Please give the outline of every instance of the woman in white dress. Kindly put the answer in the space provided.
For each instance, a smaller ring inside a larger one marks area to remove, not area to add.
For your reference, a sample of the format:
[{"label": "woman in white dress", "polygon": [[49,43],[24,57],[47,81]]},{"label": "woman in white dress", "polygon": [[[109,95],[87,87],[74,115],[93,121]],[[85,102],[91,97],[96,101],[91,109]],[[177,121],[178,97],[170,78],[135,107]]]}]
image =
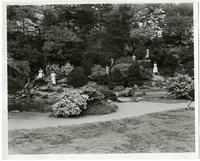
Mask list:
[{"label": "woman in white dress", "polygon": [[40,67],[39,73],[37,77],[37,79],[43,79],[44,78],[44,74],[42,69]]},{"label": "woman in white dress", "polygon": [[56,85],[56,75],[54,71],[53,71],[50,76],[51,78],[52,85]]},{"label": "woman in white dress", "polygon": [[158,63],[154,62],[153,74],[158,74],[158,69],[157,64]]}]

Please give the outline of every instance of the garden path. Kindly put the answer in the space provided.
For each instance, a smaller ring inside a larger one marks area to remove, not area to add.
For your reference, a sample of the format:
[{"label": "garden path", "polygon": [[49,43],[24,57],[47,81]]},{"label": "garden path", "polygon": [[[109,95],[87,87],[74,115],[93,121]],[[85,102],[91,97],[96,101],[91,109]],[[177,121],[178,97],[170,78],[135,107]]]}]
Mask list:
[{"label": "garden path", "polygon": [[162,103],[148,102],[142,101],[144,102],[132,102],[116,103],[119,107],[118,111],[114,113],[104,115],[86,116],[75,118],[59,118],[49,117],[49,113],[27,112],[13,113],[9,113],[8,116],[8,130],[21,129],[42,128],[46,127],[63,125],[67,126],[81,124],[86,123],[90,123],[102,121],[106,121],[116,119],[121,119],[129,117],[137,116],[146,114],[170,110],[180,109],[181,108],[185,108],[187,104],[187,102],[177,103]]}]

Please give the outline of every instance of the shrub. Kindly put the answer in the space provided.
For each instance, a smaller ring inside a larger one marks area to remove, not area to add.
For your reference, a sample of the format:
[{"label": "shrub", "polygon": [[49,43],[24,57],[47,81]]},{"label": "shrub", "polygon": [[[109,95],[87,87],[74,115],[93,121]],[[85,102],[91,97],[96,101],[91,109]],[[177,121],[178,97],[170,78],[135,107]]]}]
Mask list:
[{"label": "shrub", "polygon": [[23,87],[23,82],[21,80],[11,76],[8,76],[8,93],[14,93],[22,89]]},{"label": "shrub", "polygon": [[115,93],[108,89],[101,89],[100,92],[105,96],[105,100],[108,100],[117,101],[117,97]]},{"label": "shrub", "polygon": [[90,85],[86,85],[80,88],[80,90],[81,90],[83,94],[85,94],[89,96],[87,101],[88,103],[88,104],[96,102],[95,103],[101,102],[100,101],[105,99],[105,96],[98,90],[93,87],[93,86]]},{"label": "shrub", "polygon": [[60,96],[57,100],[57,102],[53,105],[52,106],[51,112],[53,116],[60,117],[64,117],[75,116],[80,115],[81,111],[87,108],[87,101],[89,96],[85,94],[82,93],[81,90],[75,89],[65,89],[64,93],[60,95]]},{"label": "shrub", "polygon": [[61,73],[61,69],[59,68],[59,64],[54,64],[50,66],[50,69],[54,71],[57,75],[60,75]]},{"label": "shrub", "polygon": [[73,70],[73,66],[69,63],[66,63],[65,65],[61,67],[61,73],[65,75],[66,76],[68,76],[71,71]]},{"label": "shrub", "polygon": [[87,109],[83,111],[83,114],[86,115],[99,115],[112,113],[117,111],[119,107],[115,104],[110,103],[106,102],[102,102],[100,103],[96,103],[88,105]]},{"label": "shrub", "polygon": [[127,76],[127,72],[129,68],[132,64],[133,63],[121,63],[114,65],[112,69],[111,70],[111,75],[114,71],[115,70],[120,70],[123,76]]},{"label": "shrub", "polygon": [[116,91],[121,91],[125,90],[125,87],[123,86],[117,86],[114,88],[114,91],[118,92]]},{"label": "shrub", "polygon": [[191,91],[190,85],[192,80],[190,76],[189,78],[189,75],[185,75],[179,74],[175,77],[171,77],[166,80],[165,84],[165,88],[168,92],[168,94],[176,98],[181,99],[186,99],[190,98],[190,89]]},{"label": "shrub", "polygon": [[99,65],[94,65],[96,66],[92,67],[91,72],[92,70],[92,74],[88,77],[92,80],[95,81],[99,84],[104,85],[108,84],[108,75],[106,73],[106,69],[102,67]]},{"label": "shrub", "polygon": [[85,72],[83,68],[81,67],[77,67],[75,68],[70,72],[68,76],[68,80],[69,84],[76,88],[79,87],[83,86],[83,85],[87,84],[87,79],[88,81],[87,77],[84,72]]},{"label": "shrub", "polygon": [[141,85],[142,85],[143,81],[143,79],[140,71],[140,67],[138,63],[133,63],[129,68],[127,72],[127,79],[126,77],[128,84],[128,86]]},{"label": "shrub", "polygon": [[132,96],[132,88],[128,88],[128,86],[126,89],[122,91],[116,92],[116,95],[120,97],[128,97]]},{"label": "shrub", "polygon": [[120,70],[119,69],[115,69],[113,72],[112,74],[111,72],[110,79],[115,85],[123,85],[124,84],[123,80],[124,80],[123,76]]},{"label": "shrub", "polygon": [[115,61],[115,64],[128,63],[132,63],[133,61],[131,57],[122,57],[118,59]]}]

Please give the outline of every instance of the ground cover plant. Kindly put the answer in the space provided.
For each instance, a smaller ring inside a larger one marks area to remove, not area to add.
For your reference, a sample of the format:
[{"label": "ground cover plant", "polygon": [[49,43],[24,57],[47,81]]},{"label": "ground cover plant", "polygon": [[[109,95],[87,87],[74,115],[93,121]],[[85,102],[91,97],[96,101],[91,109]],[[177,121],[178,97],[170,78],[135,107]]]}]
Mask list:
[{"label": "ground cover plant", "polygon": [[67,126],[50,127],[37,129],[25,129],[9,131],[9,141],[8,139],[9,153],[12,154],[64,154],[74,153],[78,154],[83,153],[125,153],[148,152],[194,152],[195,148],[194,115],[194,110],[187,111],[184,109],[170,111],[150,114],[148,114],[143,116],[135,117],[119,120],[115,120],[103,122],[71,126],[67,127]]}]

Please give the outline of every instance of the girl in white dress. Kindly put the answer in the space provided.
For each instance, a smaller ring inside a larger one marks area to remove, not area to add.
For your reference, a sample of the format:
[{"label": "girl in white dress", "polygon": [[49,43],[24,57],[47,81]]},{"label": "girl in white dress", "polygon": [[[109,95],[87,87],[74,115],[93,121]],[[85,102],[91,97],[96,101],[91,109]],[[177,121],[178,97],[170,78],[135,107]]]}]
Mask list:
[{"label": "girl in white dress", "polygon": [[158,63],[154,62],[153,74],[158,74],[158,69],[157,64]]},{"label": "girl in white dress", "polygon": [[53,85],[56,85],[56,75],[54,71],[53,71],[50,76],[51,77],[51,81]]},{"label": "girl in white dress", "polygon": [[40,67],[39,73],[37,77],[37,79],[43,79],[44,75],[43,71]]}]

